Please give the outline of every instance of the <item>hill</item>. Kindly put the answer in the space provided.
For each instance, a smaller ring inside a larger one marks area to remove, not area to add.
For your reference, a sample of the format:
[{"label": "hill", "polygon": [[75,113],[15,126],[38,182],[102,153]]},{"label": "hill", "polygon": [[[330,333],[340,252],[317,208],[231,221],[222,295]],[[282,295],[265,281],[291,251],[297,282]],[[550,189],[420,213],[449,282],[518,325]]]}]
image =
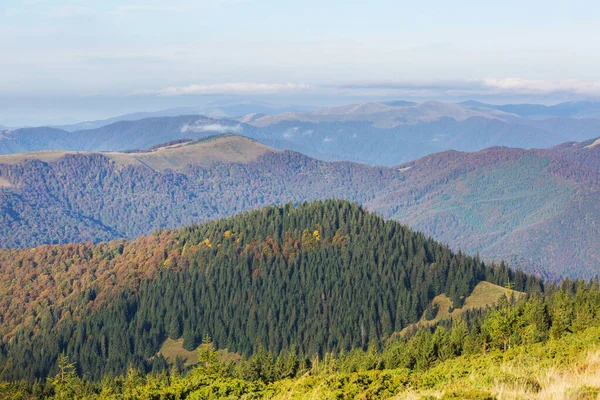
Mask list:
[{"label": "hill", "polygon": [[0,362],[2,376],[10,379],[43,377],[52,371],[58,355],[64,350],[77,362],[82,374],[98,380],[105,374],[123,374],[130,364],[147,371],[152,368],[153,358],[167,337],[175,340],[183,337],[184,348],[192,350],[205,335],[210,335],[217,347],[248,356],[266,348],[276,355],[293,347],[301,355],[362,348],[384,339],[418,319],[434,296],[444,293],[458,305],[483,280],[502,285],[510,279],[518,290],[541,291],[541,282],[533,277],[511,271],[503,265],[487,266],[478,259],[453,253],[447,248],[399,224],[365,212],[356,205],[342,201],[327,201],[267,208],[197,226],[159,233],[130,242],[46,246],[35,249],[0,251],[1,297],[3,352]]},{"label": "hill", "polygon": [[313,111],[298,113],[289,112],[276,115],[266,115],[251,121],[254,126],[266,126],[285,121],[314,122],[327,122],[368,121],[378,128],[391,128],[398,125],[413,124],[420,122],[430,122],[445,117],[460,121],[475,117],[480,117],[494,119],[507,119],[508,114],[491,108],[478,108],[466,107],[456,104],[445,103],[434,101],[429,101],[420,104],[410,103],[362,103],[319,109]]},{"label": "hill", "polygon": [[[130,242],[120,241],[100,245],[82,244],[0,252],[2,340],[0,348],[0,398],[282,398],[372,398],[497,399],[596,398],[600,392],[598,352],[600,336],[600,287],[597,280],[590,282],[564,280],[560,285],[545,284],[536,278],[451,251],[446,247],[393,221],[386,221],[346,201],[328,201],[268,208],[205,224],[159,233]],[[400,336],[395,332],[418,321],[418,313],[443,295],[467,311]],[[519,296],[505,296],[509,284],[519,291]],[[177,354],[190,357],[189,364]]]},{"label": "hill", "polygon": [[405,181],[368,205],[383,213],[419,229],[444,242],[471,252],[478,252],[485,256],[510,261],[512,265],[526,265],[529,271],[556,278],[563,276],[584,276],[590,278],[598,274],[599,258],[596,250],[597,225],[592,222],[600,218],[595,204],[598,191],[600,151],[586,143],[576,144],[571,143],[545,151],[495,148],[473,153],[446,152],[434,155],[400,166],[405,176]]},{"label": "hill", "polygon": [[[189,165],[209,166],[219,163],[247,163],[255,160],[269,152],[275,152],[275,150],[245,137],[234,135],[224,135],[220,137],[211,137],[195,141],[185,141],[181,143],[161,145],[148,151],[114,152],[106,152],[100,153],[119,166],[144,166],[154,171],[177,170],[182,170]],[[43,151],[30,153],[20,153],[8,155],[0,155],[0,164],[15,165],[31,160],[36,160],[44,162],[53,162],[68,156],[93,156],[93,153],[66,151]]]},{"label": "hill", "polygon": [[[255,104],[220,104],[222,114],[212,109],[175,109],[165,114],[136,114],[82,126],[55,128],[26,128],[3,131],[0,135],[0,154],[49,150],[109,152],[148,148],[158,144],[181,139],[200,139],[214,134],[231,133],[241,134],[276,149],[297,151],[314,158],[327,161],[352,161],[375,165],[391,166],[445,150],[476,151],[495,146],[527,148],[547,148],[569,141],[583,141],[599,135],[600,119],[592,115],[581,119],[578,114],[549,113],[540,117],[521,112],[521,106],[517,104],[515,113],[499,110],[490,105],[469,103],[455,104],[429,101],[419,104],[399,101],[353,104],[300,112],[301,108],[292,108],[295,112],[284,112],[285,108],[271,108]],[[250,112],[236,118],[229,116],[244,111]],[[208,111],[212,117],[197,114]]]},{"label": "hill", "polygon": [[[384,169],[348,163],[325,163],[294,153],[271,150],[253,141],[239,137],[222,137],[194,145],[170,147],[147,153],[144,159],[153,163],[167,159],[169,167],[175,159],[179,168],[188,160],[190,164],[180,169],[154,170],[138,162],[142,153],[110,154],[67,154],[54,161],[44,162],[38,158],[59,156],[63,153],[38,153],[21,156],[1,156],[11,164],[0,164],[0,176],[5,183],[0,191],[0,206],[5,212],[0,214],[0,242],[3,247],[24,247],[47,243],[61,243],[108,240],[119,238],[134,238],[161,228],[174,228],[219,217],[229,216],[242,211],[271,204],[306,201],[334,197],[365,202],[393,181],[402,178],[402,174],[392,168]],[[213,163],[216,147],[220,154],[227,154],[228,160],[221,158],[219,163]],[[194,160],[180,157],[191,149]],[[14,164],[19,158],[38,157],[18,164]]]}]

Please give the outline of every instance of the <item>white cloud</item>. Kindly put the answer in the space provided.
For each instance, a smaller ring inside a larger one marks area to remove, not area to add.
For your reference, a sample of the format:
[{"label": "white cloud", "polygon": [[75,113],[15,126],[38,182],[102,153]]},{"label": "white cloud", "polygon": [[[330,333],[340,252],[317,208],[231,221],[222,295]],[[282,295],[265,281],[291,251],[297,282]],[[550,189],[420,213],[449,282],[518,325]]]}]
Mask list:
[{"label": "white cloud", "polygon": [[283,136],[284,138],[288,139],[294,137],[294,136],[297,132],[299,128],[297,127],[292,127],[294,128],[290,128],[284,131]]},{"label": "white cloud", "polygon": [[[442,97],[470,98],[478,96],[502,96],[511,95],[522,96],[542,96],[553,95],[594,98],[600,96],[600,81],[588,81],[571,79],[563,80],[540,80],[508,77],[502,78],[492,78],[477,79],[420,81],[369,81],[334,84],[274,83],[238,82],[168,87],[161,89],[136,91],[133,95],[177,96],[188,95],[245,95],[249,96],[258,95],[304,95],[350,97],[403,97],[408,98],[412,97],[436,99]],[[308,132],[302,134],[309,136]]]},{"label": "white cloud", "polygon": [[332,138],[328,137],[326,137],[323,141],[327,143],[330,142],[334,141],[333,140]]},{"label": "white cloud", "polygon": [[238,95],[248,95],[267,94],[271,95],[276,94],[290,94],[304,92],[310,89],[310,85],[294,83],[256,83],[248,82],[246,83],[229,83],[201,85],[192,85],[180,87],[170,87],[162,89],[137,92],[134,94],[152,94],[166,96],[188,95],[192,94],[197,95],[215,95],[219,94]]},{"label": "white cloud", "polygon": [[240,133],[243,131],[243,127],[240,124],[231,126],[218,124],[196,125],[186,125],[181,128],[181,132],[212,132],[235,133]]},{"label": "white cloud", "polygon": [[593,96],[600,96],[600,82],[571,79],[559,80],[540,80],[509,77],[503,78],[490,78],[479,79],[455,80],[423,81],[377,81],[353,83],[337,86],[338,90],[348,94],[394,95],[413,95],[427,97],[433,97],[441,95],[501,95],[506,94],[529,95],[569,94]]},{"label": "white cloud", "polygon": [[572,93],[587,95],[600,95],[600,82],[586,81],[571,79],[554,81],[544,80],[537,80],[514,78],[505,78],[501,79],[487,78],[482,81],[485,86],[494,89],[530,94]]}]

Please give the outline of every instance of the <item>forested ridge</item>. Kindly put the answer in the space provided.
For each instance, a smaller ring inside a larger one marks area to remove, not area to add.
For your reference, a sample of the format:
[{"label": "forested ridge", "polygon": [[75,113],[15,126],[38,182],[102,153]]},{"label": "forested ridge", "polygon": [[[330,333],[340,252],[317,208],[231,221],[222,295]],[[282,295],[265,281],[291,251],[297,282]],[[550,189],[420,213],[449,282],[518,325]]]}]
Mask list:
[{"label": "forested ridge", "polygon": [[123,238],[131,239],[162,228],[170,229],[227,216],[266,205],[334,198],[356,201],[386,217],[396,219],[430,235],[456,249],[462,249],[472,254],[479,252],[485,259],[505,260],[518,267],[547,278],[557,280],[564,276],[590,278],[598,274],[600,239],[600,226],[588,222],[600,218],[597,202],[600,178],[600,146],[593,146],[593,142],[565,144],[549,150],[532,150],[493,148],[474,153],[444,152],[393,168],[368,166],[346,162],[326,163],[292,152],[270,152],[248,162],[220,162],[202,166],[202,158],[180,169],[153,170],[143,165],[122,165],[103,154],[71,154],[53,161],[30,160],[15,164],[0,164],[0,243],[2,247],[26,247],[49,243],[96,242]]},{"label": "forested ridge", "polygon": [[134,238],[160,228],[175,228],[220,217],[225,217],[253,208],[292,201],[299,202],[332,197],[364,202],[374,197],[377,192],[395,180],[403,179],[402,174],[392,169],[371,167],[350,163],[327,163],[311,159],[298,153],[285,152],[265,154],[259,161],[250,163],[220,163],[213,166],[189,165],[182,171],[153,171],[143,166],[119,166],[102,154],[72,154],[50,163],[32,160],[16,165],[0,165],[0,176],[8,178],[16,190],[0,190],[0,205],[6,212],[0,214],[1,242],[3,247],[24,247],[48,243],[54,244],[87,241],[97,241],[121,238]]},{"label": "forested ridge", "polygon": [[249,356],[264,348],[275,355],[292,349],[299,354],[312,355],[367,347],[371,343],[379,343],[412,322],[417,322],[435,295],[446,293],[458,308],[477,283],[483,280],[503,285],[510,281],[515,289],[532,293],[541,292],[544,287],[539,279],[509,269],[503,265],[487,266],[477,258],[452,253],[448,248],[394,221],[386,221],[352,203],[332,200],[292,206],[270,207],[229,218],[177,230],[160,232],[133,242],[114,242],[99,245],[79,244],[0,252],[3,292],[1,307],[3,343],[1,371],[4,378],[38,378],[54,372],[58,355],[64,351],[76,364],[81,375],[97,380],[108,374],[123,374],[131,364],[142,371],[152,370],[155,355],[165,339],[182,337],[186,348],[193,349],[205,335],[210,336],[217,347]]}]

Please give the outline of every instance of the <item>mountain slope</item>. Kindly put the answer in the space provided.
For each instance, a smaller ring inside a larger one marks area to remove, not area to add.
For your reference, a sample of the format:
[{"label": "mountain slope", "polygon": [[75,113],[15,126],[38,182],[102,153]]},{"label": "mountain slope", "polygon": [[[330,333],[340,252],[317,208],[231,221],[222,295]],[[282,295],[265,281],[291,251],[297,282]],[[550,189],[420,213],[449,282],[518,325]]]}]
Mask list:
[{"label": "mountain slope", "polygon": [[453,253],[447,248],[393,221],[386,221],[346,201],[327,201],[268,208],[205,224],[139,238],[133,242],[113,242],[96,246],[89,244],[50,246],[29,250],[0,251],[2,329],[4,357],[0,357],[0,370],[5,378],[33,378],[47,375],[61,351],[65,350],[87,376],[97,379],[108,373],[123,374],[131,363],[147,371],[153,356],[167,337],[183,337],[185,349],[194,348],[203,336],[210,335],[217,347],[249,355],[263,347],[277,354],[293,346],[302,355],[366,347],[415,322],[435,295],[444,293],[458,304],[482,280],[503,284],[510,280],[521,290],[541,287],[538,280],[502,266],[487,266],[477,259]]},{"label": "mountain slope", "polygon": [[306,201],[335,197],[356,201],[386,217],[393,218],[425,232],[457,249],[480,253],[486,259],[507,260],[512,264],[553,279],[564,277],[593,277],[599,273],[600,255],[599,209],[596,204],[600,187],[600,146],[594,146],[594,140],[582,143],[569,143],[547,150],[493,148],[473,153],[443,152],[395,167],[375,167],[343,162],[323,162],[292,152],[279,152],[238,136],[227,136],[198,143],[184,143],[144,153],[68,154],[54,161],[31,160],[15,164],[15,160],[30,157],[45,158],[47,153],[0,157],[0,240],[2,247],[23,247],[48,243],[61,243],[131,238],[162,228],[173,228],[271,204]]},{"label": "mountain slope", "polygon": [[565,275],[592,277],[599,273],[600,258],[597,249],[598,226],[593,221],[599,220],[600,216],[597,205],[600,177],[598,163],[600,152],[581,144],[547,151],[496,148],[474,153],[440,153],[402,166],[406,180],[370,205],[378,210],[390,205],[384,213],[427,233],[444,242],[471,252],[479,252],[484,256],[508,260],[517,265],[528,265],[528,270],[556,277]]},{"label": "mountain slope", "polygon": [[420,122],[429,122],[437,120],[443,117],[450,118],[459,121],[474,117],[481,117],[493,119],[503,119],[511,116],[506,113],[492,109],[482,110],[459,105],[434,101],[429,101],[421,104],[407,103],[361,103],[327,108],[301,113],[284,113],[276,115],[267,115],[252,121],[253,125],[262,127],[285,121],[314,122],[326,122],[367,121],[372,123],[375,128],[391,128],[398,125],[413,124]]},{"label": "mountain slope", "polygon": [[600,118],[600,103],[596,102],[587,101],[565,102],[550,106],[539,104],[515,104],[495,105],[473,101],[467,101],[459,104],[464,106],[496,110],[525,117],[538,119],[542,118],[555,117],[593,118]]}]

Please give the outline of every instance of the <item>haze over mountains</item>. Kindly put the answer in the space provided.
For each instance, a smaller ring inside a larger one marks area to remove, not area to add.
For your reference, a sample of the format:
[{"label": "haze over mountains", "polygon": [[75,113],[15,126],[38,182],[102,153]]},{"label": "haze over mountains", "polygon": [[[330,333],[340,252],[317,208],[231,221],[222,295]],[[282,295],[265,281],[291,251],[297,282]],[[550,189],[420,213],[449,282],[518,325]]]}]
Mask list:
[{"label": "haze over mountains", "polygon": [[[143,149],[157,144],[179,139],[197,139],[219,133],[239,133],[281,150],[294,150],[315,158],[327,161],[344,160],[377,165],[394,165],[445,150],[475,151],[494,146],[529,148],[547,148],[567,141],[583,141],[600,135],[600,121],[597,103],[565,103],[550,107],[538,105],[518,105],[496,106],[473,102],[458,104],[435,102],[415,103],[400,101],[348,105],[301,112],[281,112],[287,110],[252,104],[230,104],[213,111],[212,115],[227,114],[226,118],[179,114],[198,111],[195,109],[181,109],[169,110],[151,117],[146,114],[135,114],[116,122],[108,120],[67,127],[63,129],[46,127],[5,130],[0,133],[0,154],[48,150],[93,151],[121,151],[138,148]],[[252,113],[239,116],[234,114],[252,111]],[[262,114],[261,110],[272,114]]]},{"label": "haze over mountains", "polygon": [[590,277],[597,274],[600,261],[600,227],[592,221],[599,220],[598,193],[600,186],[600,148],[597,141],[564,144],[547,150],[527,150],[496,147],[473,153],[452,151],[436,154],[394,167],[377,167],[345,162],[324,162],[290,151],[281,152],[241,136],[219,136],[198,142],[179,143],[141,153],[66,153],[48,152],[0,156],[0,228],[0,241],[6,247],[19,247],[43,244],[133,238],[160,228],[172,228],[266,205],[336,197],[360,202],[368,208],[430,234],[455,249],[481,253],[486,258],[505,259],[532,272],[551,277],[568,276]]}]

